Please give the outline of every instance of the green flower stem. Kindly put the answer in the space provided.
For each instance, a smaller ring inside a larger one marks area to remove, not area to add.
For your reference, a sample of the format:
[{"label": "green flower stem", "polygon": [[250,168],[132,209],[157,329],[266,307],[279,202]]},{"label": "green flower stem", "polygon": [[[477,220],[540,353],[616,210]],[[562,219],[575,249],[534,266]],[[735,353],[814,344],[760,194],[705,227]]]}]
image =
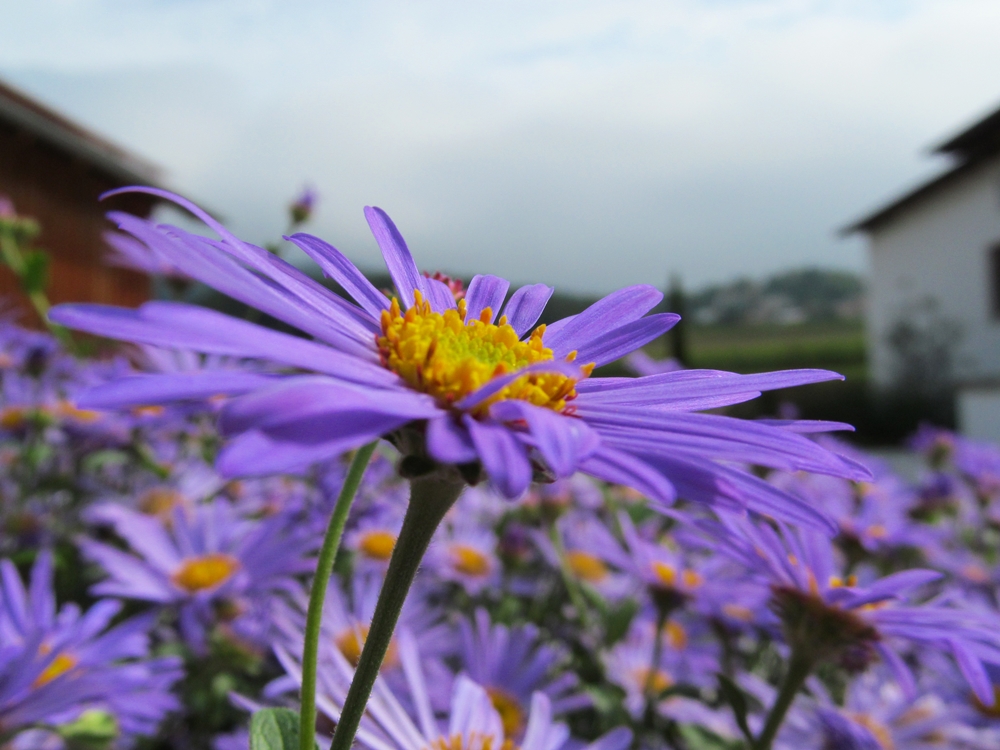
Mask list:
[{"label": "green flower stem", "polygon": [[560,573],[574,609],[580,622],[585,628],[588,624],[586,603],[578,581],[570,567],[561,537],[554,521],[549,525],[549,536],[558,557]]},{"label": "green flower stem", "polygon": [[348,514],[364,473],[377,445],[377,440],[359,449],[352,460],[332,513],[319,555],[316,572],[310,593],[303,650],[300,726],[300,750],[314,750],[315,744],[317,661],[322,617],[326,592]]},{"label": "green flower stem", "polygon": [[411,496],[400,533],[397,539],[355,674],[347,695],[332,741],[331,750],[348,750],[352,744],[395,628],[401,610],[419,565],[436,529],[465,486],[462,481],[436,473],[411,480]]},{"label": "green flower stem", "polygon": [[24,281],[26,270],[26,263],[18,242],[10,232],[0,232],[0,256],[22,283],[23,290],[42,321],[61,342],[71,348],[72,342],[66,329],[53,323],[49,320],[48,315],[51,305],[44,291],[28,289]]},{"label": "green flower stem", "polygon": [[664,631],[670,612],[666,607],[660,607],[657,614],[656,627],[650,664],[643,689],[646,696],[646,705],[647,719],[651,721],[655,713],[656,699],[659,697],[655,688],[657,675],[659,671],[663,651]]},{"label": "green flower stem", "polygon": [[764,727],[753,745],[753,750],[770,750],[773,742],[787,713],[795,698],[811,672],[815,661],[803,654],[799,648],[793,648],[787,671],[781,685],[775,701],[770,710]]}]

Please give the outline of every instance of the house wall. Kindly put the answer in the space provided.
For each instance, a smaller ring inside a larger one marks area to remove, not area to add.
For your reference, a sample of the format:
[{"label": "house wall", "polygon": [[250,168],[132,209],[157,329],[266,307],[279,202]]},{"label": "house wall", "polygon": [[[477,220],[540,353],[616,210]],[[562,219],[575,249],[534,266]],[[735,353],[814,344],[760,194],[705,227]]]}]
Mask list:
[{"label": "house wall", "polygon": [[1000,382],[1000,320],[993,318],[988,252],[1000,239],[1000,156],[996,156],[935,191],[871,232],[871,283],[867,325],[871,374],[876,385],[890,385],[894,374],[894,357],[886,339],[897,322],[923,300],[936,300],[938,316],[957,324],[960,331],[954,345],[954,375],[964,382]]},{"label": "house wall", "polygon": [[[20,215],[31,216],[40,222],[42,232],[35,244],[51,253],[49,297],[53,302],[84,301],[130,306],[135,306],[150,298],[150,281],[144,275],[121,269],[107,267],[100,261],[106,250],[101,234],[111,227],[103,215],[112,206],[98,202],[98,196],[104,191],[123,186],[121,182],[86,163],[52,147],[27,133],[0,122],[0,193],[9,195]],[[25,311],[22,321],[37,326],[41,324],[19,292],[16,279],[7,267],[0,267],[0,297],[14,298]],[[115,198],[113,208],[145,216],[149,214],[153,201],[149,196],[131,195]]]}]

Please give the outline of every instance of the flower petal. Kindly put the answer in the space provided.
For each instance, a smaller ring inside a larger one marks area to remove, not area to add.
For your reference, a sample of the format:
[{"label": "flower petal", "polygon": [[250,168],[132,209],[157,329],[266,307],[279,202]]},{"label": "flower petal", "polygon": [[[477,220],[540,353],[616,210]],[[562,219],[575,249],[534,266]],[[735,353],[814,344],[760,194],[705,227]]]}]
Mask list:
[{"label": "flower petal", "polygon": [[418,290],[427,297],[424,278],[420,273],[404,240],[393,222],[382,209],[375,207],[364,207],[364,213],[373,234],[381,250],[388,271],[404,308],[410,308],[414,302],[413,291]]},{"label": "flower petal", "polygon": [[320,442],[339,437],[344,430],[359,430],[362,426],[349,427],[368,418],[385,422],[385,417],[395,418],[398,423],[437,416],[440,412],[430,397],[405,390],[373,392],[343,384],[321,376],[287,377],[271,388],[259,390],[226,402],[219,419],[220,432],[230,435],[253,429],[264,430],[274,437],[286,432],[286,425],[294,423],[294,430],[302,430],[303,442]]},{"label": "flower petal", "polygon": [[218,471],[225,477],[260,476],[283,473],[297,473],[314,464],[329,460],[349,450],[355,449],[380,437],[385,425],[370,423],[359,431],[347,432],[339,437],[325,442],[314,442],[310,443],[276,440],[258,431],[249,431],[240,435],[223,448],[216,463]]},{"label": "flower petal", "polygon": [[561,478],[569,477],[576,471],[580,461],[593,453],[600,443],[600,437],[583,420],[559,414],[549,409],[538,407],[523,401],[509,400],[496,403],[491,408],[491,416],[502,421],[513,421],[522,420],[526,422],[535,445],[555,474]]},{"label": "flower petal", "polygon": [[491,310],[490,323],[495,321],[502,306],[509,287],[509,282],[503,278],[491,275],[476,275],[471,281],[465,295],[467,309],[466,318],[467,322],[479,319],[482,312],[488,306]]},{"label": "flower petal", "polygon": [[87,409],[119,409],[175,401],[207,399],[217,395],[237,395],[274,385],[275,376],[234,370],[211,371],[170,374],[154,374],[129,376],[92,387],[84,391],[76,400],[77,406]]},{"label": "flower petal", "polygon": [[433,311],[438,312],[443,312],[449,309],[455,309],[457,306],[453,292],[447,285],[436,279],[424,277],[423,280],[427,293],[427,297]]},{"label": "flower petal", "polygon": [[676,499],[676,491],[671,481],[660,472],[640,459],[622,451],[603,445],[580,463],[580,470],[608,482],[625,485],[641,493],[653,502],[666,506],[671,505]]},{"label": "flower petal", "polygon": [[319,265],[327,277],[337,282],[361,307],[378,320],[382,310],[388,309],[390,305],[388,298],[374,286],[354,264],[335,247],[312,235],[305,233],[298,233],[285,238],[295,244]]},{"label": "flower petal", "polygon": [[398,377],[379,365],[302,338],[282,333],[197,306],[170,302],[148,302],[135,310],[95,304],[64,304],[51,309],[50,319],[63,325],[107,337],[172,348],[190,349],[206,353],[265,359],[320,372],[346,380],[372,385],[391,386],[398,382]]},{"label": "flower petal", "polygon": [[662,300],[663,294],[650,285],[635,285],[617,291],[594,303],[563,326],[550,326],[547,330],[544,339],[545,345],[552,349],[557,358],[564,357],[572,351],[577,350],[606,333],[616,328],[640,318]]},{"label": "flower petal", "polygon": [[592,362],[600,366],[621,358],[662,335],[671,328],[680,320],[680,316],[672,313],[662,313],[641,318],[619,327],[592,340],[578,349],[577,360],[584,363]]},{"label": "flower petal", "polygon": [[478,456],[475,446],[467,429],[462,425],[456,422],[450,413],[439,417],[428,420],[426,434],[427,449],[431,456],[437,461],[448,464],[459,464],[468,463],[476,460]]},{"label": "flower petal", "polygon": [[508,321],[520,338],[533,329],[555,289],[544,284],[524,285],[514,292],[503,311]]},{"label": "flower petal", "polygon": [[491,481],[507,498],[516,498],[525,491],[531,482],[533,472],[524,447],[505,426],[496,423],[479,421],[466,414],[462,419],[469,432],[478,454]]}]

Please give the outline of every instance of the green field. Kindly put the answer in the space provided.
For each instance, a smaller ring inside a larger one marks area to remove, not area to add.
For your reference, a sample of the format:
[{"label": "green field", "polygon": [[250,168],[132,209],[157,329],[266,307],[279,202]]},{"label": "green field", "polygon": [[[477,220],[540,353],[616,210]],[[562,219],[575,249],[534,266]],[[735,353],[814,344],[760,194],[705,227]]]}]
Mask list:
[{"label": "green field", "polygon": [[[689,367],[720,369],[744,373],[793,368],[826,368],[840,372],[852,380],[865,380],[866,360],[864,330],[862,321],[830,321],[787,326],[771,325],[749,326],[689,326],[685,332]],[[659,344],[660,354],[667,354],[666,341]]]}]

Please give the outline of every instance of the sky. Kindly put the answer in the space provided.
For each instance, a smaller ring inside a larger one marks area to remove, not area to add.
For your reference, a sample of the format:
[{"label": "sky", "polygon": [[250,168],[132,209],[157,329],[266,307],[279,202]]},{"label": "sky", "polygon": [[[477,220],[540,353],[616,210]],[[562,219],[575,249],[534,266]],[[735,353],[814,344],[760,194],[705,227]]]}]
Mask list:
[{"label": "sky", "polygon": [[945,166],[927,148],[1000,105],[1000,3],[996,0],[687,0],[407,2],[296,0],[4,0],[0,34],[0,77],[165,169],[167,184],[206,205],[248,241],[264,242],[285,232],[286,205],[305,182],[321,194],[316,216],[308,228],[369,269],[381,263],[361,211],[364,205],[379,205],[393,217],[422,268],[459,274],[494,273],[518,282],[543,281],[574,292],[606,292],[634,282],[662,285],[673,272],[689,287],[810,265],[865,271],[864,238],[839,238],[837,230]]}]

